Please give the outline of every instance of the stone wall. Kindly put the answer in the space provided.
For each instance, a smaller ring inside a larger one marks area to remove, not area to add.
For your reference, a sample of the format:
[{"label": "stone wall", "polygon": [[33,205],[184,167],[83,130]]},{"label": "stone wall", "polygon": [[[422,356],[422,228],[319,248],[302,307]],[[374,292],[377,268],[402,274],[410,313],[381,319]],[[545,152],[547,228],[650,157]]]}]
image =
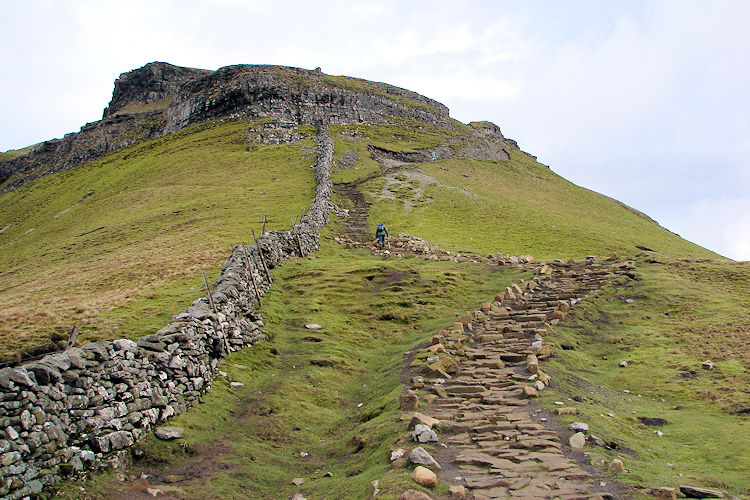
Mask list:
[{"label": "stone wall", "polygon": [[227,355],[264,339],[262,319],[256,309],[257,302],[252,282],[253,277],[261,295],[269,289],[272,277],[266,275],[262,262],[271,270],[288,259],[315,251],[319,245],[318,232],[328,221],[332,185],[330,181],[333,144],[325,126],[319,125],[318,143],[319,157],[316,167],[317,192],[313,204],[294,231],[272,231],[259,237],[258,245],[235,247],[223,267],[210,298],[197,299],[188,310],[177,315],[160,331],[135,341],[125,339],[95,342],[47,356],[36,363],[0,370],[0,497],[16,499],[41,491],[67,476],[86,469],[98,468],[120,461],[129,453],[126,449],[148,433],[154,425],[182,412],[201,401],[202,394],[208,390],[219,365]]}]

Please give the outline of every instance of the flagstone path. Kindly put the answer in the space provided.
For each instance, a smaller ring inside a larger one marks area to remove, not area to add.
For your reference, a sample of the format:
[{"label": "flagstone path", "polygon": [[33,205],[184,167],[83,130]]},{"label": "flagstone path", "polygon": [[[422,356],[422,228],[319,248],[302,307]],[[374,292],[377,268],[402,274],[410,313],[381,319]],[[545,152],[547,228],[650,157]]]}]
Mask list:
[{"label": "flagstone path", "polygon": [[[562,443],[556,430],[534,418],[530,403],[551,381],[540,367],[540,362],[550,355],[550,347],[544,342],[548,331],[565,318],[567,311],[584,297],[607,282],[629,272],[634,267],[632,262],[600,261],[589,259],[584,263],[517,264],[534,268],[538,276],[523,287],[514,285],[478,310],[461,317],[450,329],[441,330],[433,338],[429,349],[434,355],[431,362],[423,367],[424,382],[415,377],[412,389],[418,391],[419,405],[416,419],[405,416],[413,424],[422,421],[424,413],[440,422],[434,426],[439,438],[432,455],[443,468],[435,471],[442,481],[465,488],[467,498],[482,499],[511,498],[546,499],[591,499],[614,498],[602,485],[608,484],[604,479],[584,470],[576,460],[570,457],[570,447]],[[436,422],[426,417],[425,422],[430,425]],[[575,412],[574,407],[561,410]]]}]

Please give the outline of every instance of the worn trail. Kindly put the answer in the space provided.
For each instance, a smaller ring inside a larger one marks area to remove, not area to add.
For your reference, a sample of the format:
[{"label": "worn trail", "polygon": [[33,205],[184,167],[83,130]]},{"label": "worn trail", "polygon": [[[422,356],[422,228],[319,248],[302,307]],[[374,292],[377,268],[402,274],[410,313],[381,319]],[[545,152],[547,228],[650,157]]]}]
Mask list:
[{"label": "worn trail", "polygon": [[[424,379],[413,378],[413,388],[419,393],[409,392],[402,399],[407,409],[415,409],[408,401],[424,400],[414,418],[405,417],[414,425],[421,422],[434,427],[439,444],[435,448],[434,457],[442,467],[437,473],[439,478],[460,490],[464,488],[470,498],[589,499],[612,498],[612,490],[617,485],[602,486],[601,478],[583,468],[573,456],[571,448],[562,442],[557,432],[538,419],[532,401],[551,381],[540,367],[540,362],[550,355],[550,348],[544,342],[547,332],[564,318],[568,309],[582,298],[608,281],[631,270],[633,263],[599,263],[589,260],[577,265],[554,263],[536,267],[538,277],[527,283],[525,288],[515,285],[479,309],[464,316],[448,330],[441,330],[431,341],[432,361],[423,368]],[[429,433],[415,439],[428,440]]]}]

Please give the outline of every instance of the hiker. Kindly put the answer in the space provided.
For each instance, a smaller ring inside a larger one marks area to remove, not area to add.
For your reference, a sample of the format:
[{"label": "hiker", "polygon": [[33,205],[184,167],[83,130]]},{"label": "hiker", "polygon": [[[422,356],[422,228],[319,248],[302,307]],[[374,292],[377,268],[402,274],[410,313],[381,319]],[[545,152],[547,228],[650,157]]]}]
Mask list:
[{"label": "hiker", "polygon": [[380,223],[377,228],[375,235],[377,239],[378,243],[378,247],[382,249],[384,245],[385,239],[388,235],[388,231],[384,224]]}]

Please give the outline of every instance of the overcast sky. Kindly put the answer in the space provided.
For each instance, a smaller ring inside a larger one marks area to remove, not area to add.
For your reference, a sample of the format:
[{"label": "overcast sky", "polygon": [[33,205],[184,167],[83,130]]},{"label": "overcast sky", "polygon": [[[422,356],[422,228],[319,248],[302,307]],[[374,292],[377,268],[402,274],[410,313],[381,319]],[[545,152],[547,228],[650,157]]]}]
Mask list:
[{"label": "overcast sky", "polygon": [[750,1],[492,1],[274,1],[226,0],[214,1],[0,0],[0,100],[0,151],[17,148],[77,131],[84,123],[100,119],[118,75],[155,60],[209,69],[237,63],[289,65],[386,82],[413,90],[448,105],[452,116],[462,121],[490,120],[564,178],[632,205],[689,240],[736,260],[750,260],[750,53]]}]

